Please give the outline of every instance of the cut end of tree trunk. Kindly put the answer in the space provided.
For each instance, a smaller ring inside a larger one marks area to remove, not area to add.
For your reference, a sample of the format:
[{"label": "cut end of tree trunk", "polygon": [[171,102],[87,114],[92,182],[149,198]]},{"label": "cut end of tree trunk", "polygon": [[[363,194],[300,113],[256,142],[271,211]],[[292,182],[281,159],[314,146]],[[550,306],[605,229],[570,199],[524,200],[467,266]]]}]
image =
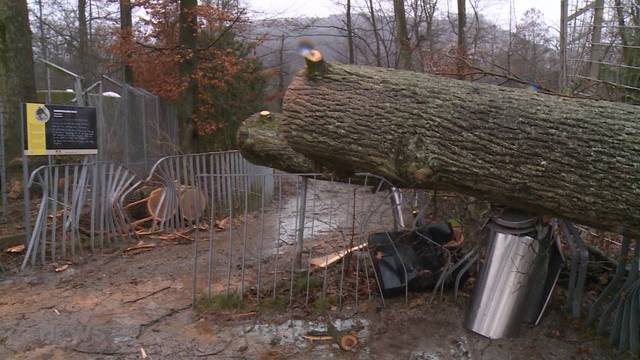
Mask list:
[{"label": "cut end of tree trunk", "polygon": [[263,111],[251,116],[243,122],[237,134],[237,141],[242,154],[245,158],[253,163],[267,166],[289,172],[308,173],[313,172],[313,162],[302,155],[294,151],[286,142],[278,130],[282,115],[271,113],[268,111]]},{"label": "cut end of tree trunk", "polygon": [[307,77],[311,79],[320,78],[324,76],[327,71],[327,66],[322,56],[321,52],[315,49],[311,49],[303,55],[305,59],[307,73]]}]

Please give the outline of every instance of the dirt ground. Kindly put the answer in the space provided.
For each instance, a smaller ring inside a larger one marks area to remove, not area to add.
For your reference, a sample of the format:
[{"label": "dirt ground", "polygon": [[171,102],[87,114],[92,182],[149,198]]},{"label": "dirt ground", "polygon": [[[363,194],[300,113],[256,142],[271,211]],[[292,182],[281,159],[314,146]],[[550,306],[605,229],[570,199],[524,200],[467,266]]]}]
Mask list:
[{"label": "dirt ground", "polygon": [[[606,346],[603,339],[592,336],[583,323],[568,318],[562,310],[562,288],[557,291],[542,324],[535,328],[524,328],[518,338],[492,341],[466,330],[463,323],[470,292],[467,288],[457,302],[448,294],[432,301],[432,294],[411,294],[407,305],[402,298],[388,299],[384,308],[376,301],[347,302],[340,311],[334,305],[322,311],[310,306],[259,307],[246,306],[236,310],[206,312],[192,306],[194,245],[190,241],[180,242],[156,242],[157,246],[150,251],[128,256],[121,250],[136,243],[128,243],[101,254],[80,259],[62,272],[55,273],[51,264],[27,269],[21,273],[0,273],[0,359],[254,359],[401,359],[420,360],[465,359],[609,359],[620,358]],[[311,249],[331,227],[339,223],[349,229],[350,188],[326,188],[321,193],[326,194],[325,200],[317,199],[314,221],[307,221],[307,228],[314,227],[315,236],[307,239]],[[272,233],[273,224],[282,224],[281,240],[290,242],[295,240],[295,198],[290,195],[282,205],[279,223],[276,206],[266,209],[267,233]],[[238,255],[243,227],[240,223],[233,231],[234,255],[228,254],[225,246],[216,247],[214,254],[217,261],[212,268],[223,289],[227,270],[226,255],[233,260],[233,282],[237,287],[239,259]],[[354,351],[343,351],[332,341],[304,338],[311,331],[326,331],[329,319],[341,331],[352,331],[359,339]],[[247,275],[262,261],[258,247],[261,232],[258,218],[253,214],[249,219],[246,242]],[[198,236],[198,295],[206,290],[208,247],[206,236]],[[293,245],[282,248],[283,269],[291,261]],[[387,228],[389,217],[375,215],[371,221]],[[266,246],[263,256],[273,256],[273,247]],[[268,262],[263,261],[266,277],[270,278]],[[266,238],[265,242],[274,246],[276,238]],[[284,270],[274,276],[283,279],[287,276]],[[225,240],[226,233],[220,232],[219,241]],[[365,204],[353,206],[366,210]]]},{"label": "dirt ground", "polygon": [[380,309],[367,301],[357,309],[345,307],[342,312],[331,315],[338,328],[356,331],[360,342],[354,352],[345,352],[329,341],[310,342],[302,337],[309,329],[326,329],[326,318],[319,314],[298,311],[246,313],[203,315],[191,308],[192,245],[169,245],[130,257],[123,256],[120,251],[107,255],[97,256],[84,264],[74,265],[61,273],[52,272],[50,268],[32,269],[20,274],[7,276],[0,281],[0,359],[142,359],[141,348],[150,359],[194,359],[198,358],[227,359],[474,359],[603,359],[617,358],[605,347],[601,347],[602,341],[587,334],[582,323],[572,321],[563,314],[557,301],[553,303],[549,313],[539,327],[525,330],[517,339],[492,341],[463,329],[466,297],[455,304],[448,295],[431,303],[431,294],[413,294],[408,305],[398,299],[388,302],[386,308]]}]

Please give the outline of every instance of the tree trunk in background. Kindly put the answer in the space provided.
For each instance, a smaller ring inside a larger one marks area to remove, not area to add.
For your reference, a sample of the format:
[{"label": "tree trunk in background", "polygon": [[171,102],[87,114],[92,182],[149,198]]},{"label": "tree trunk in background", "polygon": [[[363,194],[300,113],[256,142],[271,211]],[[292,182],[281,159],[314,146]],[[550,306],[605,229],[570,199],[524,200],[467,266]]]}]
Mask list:
[{"label": "tree trunk in background", "polygon": [[465,62],[467,58],[467,50],[465,29],[466,27],[466,0],[457,0],[458,10],[457,19],[458,17],[457,41],[458,53],[457,70],[460,80],[465,78],[464,74],[466,71],[466,66]]},{"label": "tree trunk in background", "polygon": [[380,67],[382,64],[380,41],[381,41],[379,32],[377,27],[377,23],[376,16],[373,4],[373,0],[369,0],[368,7],[370,15],[370,19],[375,40],[376,46],[375,48],[376,66]]},{"label": "tree trunk in background", "polygon": [[[626,104],[557,97],[515,89],[455,80],[418,73],[371,67],[327,64],[323,75],[310,80],[302,74],[295,78],[285,96],[283,113],[279,117],[278,136],[285,141],[279,148],[289,148],[311,161],[317,167],[331,169],[339,176],[360,172],[369,172],[385,177],[399,186],[447,190],[482,198],[494,203],[524,209],[542,214],[556,215],[598,228],[619,231],[619,226],[627,225],[637,233],[640,228],[640,138],[639,107]],[[254,141],[251,149],[260,149],[259,141]],[[242,151],[249,154],[252,150],[243,145]]]},{"label": "tree trunk in background", "polygon": [[26,0],[0,0],[0,111],[4,111],[5,137],[5,146],[6,156],[10,159],[21,155],[22,144],[20,142],[21,123],[19,106],[21,101],[36,101],[36,94],[32,46],[31,42],[32,36],[28,16],[28,12]]},{"label": "tree trunk in background", "polygon": [[285,49],[285,34],[282,34],[280,40],[279,58],[279,62],[278,67],[279,67],[278,76],[278,82],[277,86],[278,92],[278,108],[281,112],[285,90],[285,69],[286,65],[284,53]]},{"label": "tree trunk in background", "polygon": [[86,10],[87,4],[86,0],[78,0],[78,25],[79,47],[80,74],[86,78],[88,78],[88,69],[89,71],[88,60],[89,55],[88,52],[88,36],[87,23]]},{"label": "tree trunk in background", "polygon": [[[621,77],[623,85],[636,88],[640,88],[640,70],[636,69],[640,66],[640,18],[636,17],[631,17],[631,24],[626,25],[624,7],[621,0],[615,0],[614,5],[616,9],[616,15],[619,35],[623,46],[622,51],[623,64],[629,67],[621,69],[622,75]],[[623,101],[636,104],[640,104],[640,92],[632,89],[624,89]]]},{"label": "tree trunk in background", "polygon": [[178,119],[181,139],[180,143],[181,151],[187,154],[192,149],[192,145],[196,138],[196,129],[194,115],[197,104],[197,83],[193,77],[197,66],[197,55],[196,51],[197,43],[197,17],[196,12],[197,0],[180,0],[179,29],[179,44],[185,58],[180,62],[179,72],[181,79],[186,83],[177,105]]},{"label": "tree trunk in background", "polygon": [[412,52],[408,34],[405,8],[404,4],[404,0],[393,0],[395,21],[396,40],[396,44],[398,51],[398,68],[408,70],[412,69]]},{"label": "tree trunk in background", "polygon": [[591,33],[590,65],[587,76],[591,77],[592,79],[599,80],[600,67],[603,55],[602,36],[602,26],[604,19],[604,0],[595,0],[594,4],[594,8],[593,29]]},{"label": "tree trunk in background", "polygon": [[[132,11],[131,4],[130,0],[120,0],[120,22],[121,36],[125,37],[127,43],[131,40],[132,34]],[[128,84],[133,84],[133,71],[131,66],[129,63],[129,58],[124,60],[123,74],[124,82]]]},{"label": "tree trunk in background", "polygon": [[354,55],[353,32],[352,24],[351,7],[351,0],[347,0],[346,5],[346,23],[347,31],[348,53],[348,59],[350,65],[355,63]]}]

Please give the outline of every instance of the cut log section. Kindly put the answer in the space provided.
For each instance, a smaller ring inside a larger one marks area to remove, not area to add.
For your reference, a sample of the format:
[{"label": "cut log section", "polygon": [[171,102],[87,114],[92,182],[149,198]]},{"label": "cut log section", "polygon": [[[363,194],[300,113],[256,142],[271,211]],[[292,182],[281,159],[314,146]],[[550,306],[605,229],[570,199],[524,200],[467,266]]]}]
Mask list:
[{"label": "cut log section", "polygon": [[[251,141],[240,141],[242,153],[253,161],[291,172],[308,172],[310,167],[346,174],[369,172],[385,177],[399,186],[448,190],[485,199],[493,203],[561,217],[598,228],[617,231],[626,224],[637,235],[640,225],[640,107],[625,104],[559,97],[522,90],[469,82],[398,70],[330,63],[322,65],[321,72],[311,69],[298,74],[284,96],[283,114],[276,115],[277,125],[250,120],[240,130],[240,136]],[[261,151],[270,147],[278,151]]]},{"label": "cut log section", "polygon": [[175,207],[167,207],[168,200],[167,196],[167,192],[165,188],[157,188],[152,191],[147,199],[147,211],[155,221],[167,220],[175,214]]},{"label": "cut log section", "polygon": [[309,262],[312,270],[319,268],[323,268],[328,266],[340,260],[349,254],[355,251],[362,249],[368,245],[365,243],[360,245],[355,246],[349,249],[341,250],[324,256],[320,256],[312,259]]},{"label": "cut log section", "polygon": [[193,188],[185,188],[180,195],[180,199],[179,203],[180,209],[182,215],[186,220],[193,221],[198,221],[204,214],[206,206],[206,201],[205,196],[200,190]]}]

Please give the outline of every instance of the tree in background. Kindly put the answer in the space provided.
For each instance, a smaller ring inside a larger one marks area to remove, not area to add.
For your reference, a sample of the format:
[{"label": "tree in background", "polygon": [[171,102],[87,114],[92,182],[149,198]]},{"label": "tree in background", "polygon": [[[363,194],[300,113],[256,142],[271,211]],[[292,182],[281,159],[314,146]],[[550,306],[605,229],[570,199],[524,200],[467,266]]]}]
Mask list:
[{"label": "tree in background", "polygon": [[4,104],[5,126],[5,147],[7,156],[14,157],[20,154],[21,145],[19,140],[21,124],[19,105],[21,101],[34,101],[36,96],[33,62],[32,39],[26,0],[0,0],[0,112]]},{"label": "tree in background", "polygon": [[[37,42],[41,45],[34,48],[36,57],[46,59],[84,77],[84,83],[85,87],[93,83],[103,75],[112,75],[113,70],[109,65],[113,60],[111,54],[105,50],[112,41],[113,33],[113,27],[119,23],[119,16],[117,4],[118,0],[38,0],[35,4],[30,15]],[[53,89],[63,89],[72,87],[72,79],[53,70],[51,74],[51,85]],[[37,84],[39,89],[47,88],[44,64],[36,63]]]},{"label": "tree in background", "polygon": [[123,36],[111,49],[131,67],[134,74],[134,84],[177,104],[182,152],[187,152],[199,149],[220,149],[233,147],[235,143],[235,132],[240,120],[259,109],[261,104],[264,81],[259,74],[259,64],[250,54],[254,45],[245,43],[237,38],[235,32],[245,21],[244,9],[226,2],[224,7],[210,2],[198,6],[194,0],[143,0],[135,3],[147,13],[147,18],[138,21],[132,32],[130,42]]},{"label": "tree in background", "polygon": [[622,63],[626,66],[619,70],[621,74],[622,85],[629,87],[624,89],[623,101],[636,104],[640,104],[640,92],[630,88],[640,88],[640,56],[640,1],[635,0],[635,4],[629,1],[615,0],[617,26],[622,45],[621,51]]},{"label": "tree in background", "polygon": [[404,0],[393,0],[394,13],[395,19],[396,43],[398,50],[398,68],[401,69],[410,70],[413,68],[412,63],[412,51],[407,27],[406,12]]},{"label": "tree in background", "polygon": [[[131,0],[119,0],[120,18],[120,30],[121,42],[126,43],[130,43],[132,40],[132,9]],[[132,68],[130,64],[130,56],[127,54],[125,54],[127,61],[124,61],[123,70],[123,78],[124,82],[129,84],[133,83],[133,72]]]},{"label": "tree in background", "polygon": [[555,84],[556,80],[552,75],[550,69],[554,67],[550,62],[557,61],[553,47],[553,40],[550,35],[549,26],[545,23],[543,12],[534,8],[527,9],[517,25],[514,36],[513,49],[513,71],[521,75],[524,80],[528,81],[534,86],[538,86],[545,83]]},{"label": "tree in background", "polygon": [[458,11],[457,16],[458,21],[457,24],[457,58],[458,56],[457,67],[458,75],[460,79],[465,79],[466,65],[467,55],[466,32],[466,0],[457,0]]}]

